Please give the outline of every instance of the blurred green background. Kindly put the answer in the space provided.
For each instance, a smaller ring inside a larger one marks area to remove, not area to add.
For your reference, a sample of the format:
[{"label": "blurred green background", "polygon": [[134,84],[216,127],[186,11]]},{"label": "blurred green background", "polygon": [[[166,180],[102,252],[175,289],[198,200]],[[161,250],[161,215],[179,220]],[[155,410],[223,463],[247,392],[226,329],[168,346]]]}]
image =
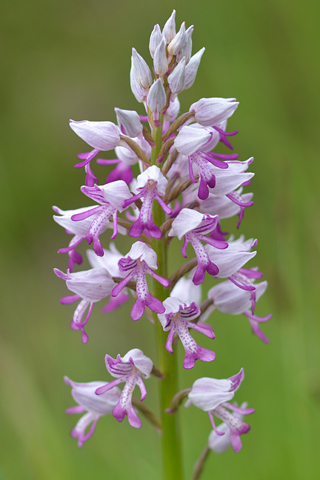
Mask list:
[{"label": "blurred green background", "polygon": [[[139,432],[110,416],[101,419],[94,435],[80,451],[69,433],[79,416],[66,416],[64,410],[74,404],[68,387],[62,382],[64,374],[76,381],[110,380],[104,364],[105,352],[114,356],[136,346],[154,359],[153,327],[145,318],[136,323],[129,320],[129,306],[107,316],[101,315],[97,304],[88,326],[89,342],[85,347],[69,326],[74,306],[59,305],[59,298],[68,294],[63,282],[53,275],[53,266],[66,270],[67,258],[55,252],[69,241],[62,228],[52,222],[52,204],[68,210],[88,204],[80,190],[84,172],[73,168],[77,154],[87,148],[68,127],[68,118],[115,121],[114,106],[144,112],[129,90],[130,51],[133,46],[150,62],[147,43],[154,24],[164,25],[173,8],[177,8],[177,23],[195,24],[193,52],[206,47],[195,85],[180,96],[182,112],[202,96],[236,97],[241,103],[228,128],[241,130],[233,143],[242,160],[254,155],[254,207],[247,209],[240,232],[259,239],[257,262],[270,286],[256,308],[258,316],[273,313],[273,320],[261,327],[270,339],[269,346],[252,336],[245,318],[216,314],[213,318],[217,358],[213,365],[199,364],[190,372],[181,373],[181,388],[189,387],[198,376],[229,377],[243,366],[247,377],[236,397],[237,402],[247,401],[257,411],[250,419],[251,433],[243,437],[243,451],[210,456],[202,479],[320,479],[320,465],[318,460],[320,416],[319,327],[318,313],[320,305],[319,284],[319,126],[320,99],[319,34],[320,3],[316,0],[293,2],[286,0],[175,1],[86,0],[41,1],[3,0],[1,12],[1,126],[0,130],[1,214],[1,312],[0,362],[1,394],[0,477],[6,480],[135,479],[160,479],[160,439],[145,420]],[[206,414],[194,408],[181,411],[186,479],[206,442],[211,428]],[[147,405],[156,404],[156,380],[149,379]],[[119,248],[126,254],[129,242],[122,238]],[[211,349],[210,340],[201,339],[201,344]],[[235,231],[235,219],[227,225]]]}]

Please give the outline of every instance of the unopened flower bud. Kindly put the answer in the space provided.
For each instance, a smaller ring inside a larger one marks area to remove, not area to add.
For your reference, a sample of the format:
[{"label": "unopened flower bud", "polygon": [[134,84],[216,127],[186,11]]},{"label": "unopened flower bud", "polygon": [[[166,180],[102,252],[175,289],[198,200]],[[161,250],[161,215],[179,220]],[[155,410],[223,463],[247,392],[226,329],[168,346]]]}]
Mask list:
[{"label": "unopened flower bud", "polygon": [[169,44],[176,34],[175,20],[175,16],[176,12],[174,9],[170,17],[167,21],[163,29],[163,34],[167,44]]},{"label": "unopened flower bud", "polygon": [[114,108],[119,126],[124,128],[125,134],[132,138],[138,137],[142,132],[143,127],[140,121],[140,118],[137,112],[129,110],[125,110],[117,108]]},{"label": "unopened flower bud", "polygon": [[166,104],[166,96],[164,88],[160,78],[158,78],[153,84],[150,89],[148,95],[147,100],[147,104],[150,109],[153,113],[160,113],[165,106]]},{"label": "unopened flower bud", "polygon": [[169,107],[167,109],[165,113],[166,119],[167,119],[171,122],[175,120],[177,118],[180,108],[180,103],[178,99],[178,97],[177,96],[174,100],[170,101]]},{"label": "unopened flower bud", "polygon": [[180,51],[177,56],[177,60],[180,61],[181,58],[185,57],[187,65],[190,60],[192,51],[192,35],[194,28],[193,24],[186,30],[185,37],[185,42],[183,47]]},{"label": "unopened flower bud", "polygon": [[185,73],[185,89],[186,89],[190,88],[193,84],[195,80],[202,56],[205,50],[205,48],[200,49],[196,54],[192,56],[189,62],[186,66]]},{"label": "unopened flower bud", "polygon": [[185,23],[184,21],[181,25],[179,32],[177,33],[168,46],[168,52],[172,55],[177,55],[184,46],[186,38]]},{"label": "unopened flower bud", "polygon": [[155,52],[163,37],[162,36],[160,27],[157,23],[157,25],[155,25],[153,30],[150,36],[149,45],[149,49],[151,57],[154,58]]},{"label": "unopened flower bud", "polygon": [[132,60],[133,70],[136,76],[137,81],[140,86],[144,88],[149,88],[152,83],[152,77],[151,72],[149,67],[141,55],[140,56],[134,47],[132,50]]},{"label": "unopened flower bud", "polygon": [[166,53],[166,44],[164,39],[162,37],[162,39],[155,52],[154,57],[154,69],[157,74],[161,76],[165,74],[167,72],[168,68],[168,63]]},{"label": "unopened flower bud", "polygon": [[185,56],[178,64],[171,74],[169,75],[168,80],[169,85],[172,92],[173,93],[177,94],[184,90],[185,84],[185,69],[186,61]]},{"label": "unopened flower bud", "polygon": [[147,96],[147,92],[145,88],[141,87],[139,83],[138,82],[136,73],[134,67],[133,57],[131,57],[131,62],[130,79],[130,83],[131,89],[137,101],[141,103],[145,101]]}]

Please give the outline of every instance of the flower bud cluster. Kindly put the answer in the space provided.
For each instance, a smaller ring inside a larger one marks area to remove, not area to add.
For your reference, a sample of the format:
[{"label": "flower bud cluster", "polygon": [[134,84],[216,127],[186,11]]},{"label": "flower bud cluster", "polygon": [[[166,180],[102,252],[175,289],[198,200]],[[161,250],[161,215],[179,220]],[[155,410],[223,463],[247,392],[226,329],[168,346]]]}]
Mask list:
[{"label": "flower bud cluster", "polygon": [[[209,322],[214,311],[233,315],[243,314],[249,321],[253,333],[264,342],[269,342],[259,326],[272,316],[258,317],[255,312],[256,303],[267,287],[267,281],[258,282],[262,275],[258,268],[245,265],[256,256],[257,239],[236,238],[223,231],[222,220],[238,215],[238,229],[246,208],[252,205],[252,193],[244,193],[243,188],[249,185],[254,174],[249,171],[254,158],[240,161],[236,153],[221,153],[220,148],[233,150],[230,140],[238,131],[227,131],[227,122],[239,105],[235,98],[203,98],[192,104],[187,112],[178,115],[180,106],[177,95],[191,87],[195,80],[204,48],[192,56],[192,40],[193,26],[186,28],[184,21],[177,32],[174,11],[162,29],[156,24],[150,36],[149,48],[153,63],[152,70],[136,49],[132,50],[130,81],[132,91],[138,102],[144,105],[145,115],[115,107],[116,122],[70,121],[70,128],[94,150],[77,155],[82,161],[75,166],[86,170],[81,192],[92,201],[88,207],[65,211],[55,206],[54,220],[73,236],[68,246],[58,250],[69,255],[69,267],[66,273],[55,269],[56,276],[64,280],[72,295],[61,300],[63,304],[78,302],[71,323],[72,328],[81,332],[84,344],[89,339],[85,329],[95,302],[105,301],[102,312],[108,312],[128,301],[131,305],[131,318],[135,321],[145,317],[159,323],[167,336],[166,349],[173,354],[175,341],[180,340],[185,351],[183,368],[192,369],[196,361],[213,362],[216,352],[198,345],[190,331],[197,331],[212,340],[216,337]],[[85,413],[72,432],[80,447],[90,437],[100,416],[111,413],[120,423],[126,415],[131,426],[138,428],[142,425],[137,413],[147,393],[144,382],[155,369],[152,361],[137,347],[122,356],[105,356],[107,370],[115,379],[109,382],[75,383],[66,378],[78,406],[69,409],[67,413]],[[216,451],[224,451],[230,443],[236,452],[241,449],[240,435],[248,432],[250,427],[242,421],[242,416],[255,411],[229,403],[243,380],[244,373],[242,368],[239,373],[226,380],[211,378],[198,379],[189,391],[186,406],[192,404],[208,413],[213,427],[208,446]],[[171,247],[171,241],[176,237],[175,242],[183,241],[182,257],[192,256],[186,263],[182,258],[180,268],[164,276],[166,257],[159,259],[159,253]],[[113,241],[120,234],[133,238],[129,252],[119,252],[112,241],[108,244],[109,230]],[[82,265],[83,259],[77,247],[84,242],[93,247],[86,252],[91,269],[74,272],[75,265]],[[93,159],[100,165],[117,165],[101,183],[94,174]],[[167,292],[167,298],[158,298],[146,275]],[[202,285],[206,278],[210,286],[208,297],[201,302]],[[115,159],[109,160],[96,157],[104,151],[114,151]],[[140,402],[132,397],[136,384],[141,392]],[[222,424],[216,428],[213,415],[222,420]],[[124,382],[122,392],[117,386]]]}]

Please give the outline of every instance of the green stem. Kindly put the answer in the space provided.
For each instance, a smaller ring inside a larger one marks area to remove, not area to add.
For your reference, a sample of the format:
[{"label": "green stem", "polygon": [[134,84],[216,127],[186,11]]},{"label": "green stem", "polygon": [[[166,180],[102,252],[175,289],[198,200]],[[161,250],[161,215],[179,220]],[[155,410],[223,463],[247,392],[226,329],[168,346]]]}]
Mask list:
[{"label": "green stem", "polygon": [[[158,367],[165,377],[159,380],[159,388],[162,430],[162,435],[161,439],[162,447],[163,476],[164,480],[183,480],[183,472],[180,431],[179,427],[178,414],[171,414],[164,412],[170,405],[172,399],[178,390],[178,379],[177,360],[176,355],[167,351],[165,347],[166,343],[167,333],[163,331],[161,324],[155,314],[155,322],[158,362]],[[164,236],[162,239],[152,239],[152,247],[157,254],[158,268],[157,273],[163,277],[168,278],[168,268],[167,247]],[[157,158],[162,145],[162,124],[161,127],[155,128],[153,132],[153,137],[156,145],[152,150],[152,164],[154,164]],[[158,282],[154,281],[152,294],[163,302],[169,295],[169,291]],[[165,220],[165,214],[158,203],[154,201],[153,210],[153,221],[160,227]]]}]

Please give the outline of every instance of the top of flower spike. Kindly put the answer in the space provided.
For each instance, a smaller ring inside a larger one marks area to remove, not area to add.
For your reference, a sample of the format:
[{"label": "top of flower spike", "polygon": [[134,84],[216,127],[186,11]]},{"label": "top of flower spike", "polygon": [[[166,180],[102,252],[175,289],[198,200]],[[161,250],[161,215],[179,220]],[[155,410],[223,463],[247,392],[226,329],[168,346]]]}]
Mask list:
[{"label": "top of flower spike", "polygon": [[176,12],[174,9],[171,15],[165,24],[163,30],[163,35],[167,43],[169,43],[172,41],[176,34],[176,29],[175,18]]}]

